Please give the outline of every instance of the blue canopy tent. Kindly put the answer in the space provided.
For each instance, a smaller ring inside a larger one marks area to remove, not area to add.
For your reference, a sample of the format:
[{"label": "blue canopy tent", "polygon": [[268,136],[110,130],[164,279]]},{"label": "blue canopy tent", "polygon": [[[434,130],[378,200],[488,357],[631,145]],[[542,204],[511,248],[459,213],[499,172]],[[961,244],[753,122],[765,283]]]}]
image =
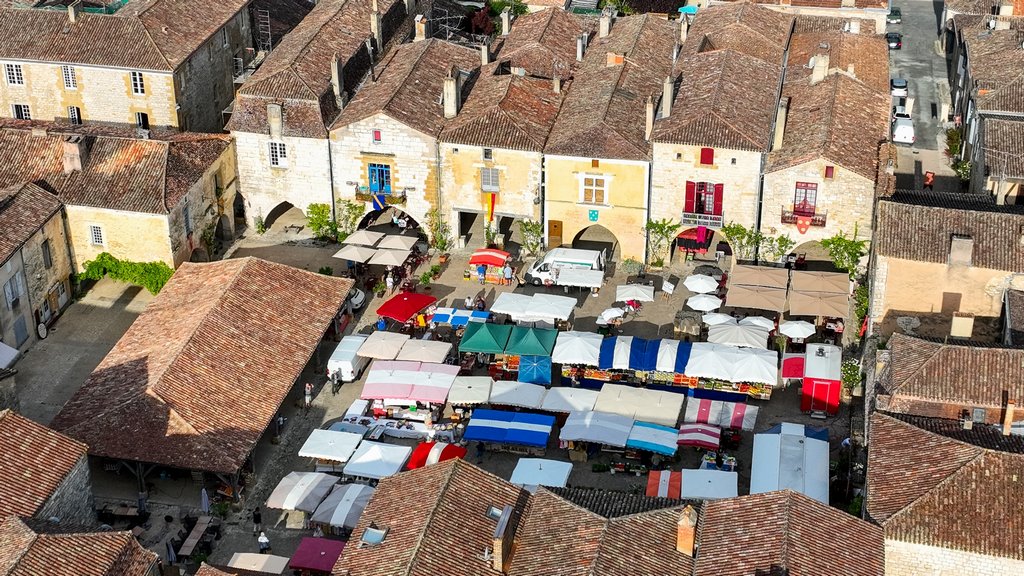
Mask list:
[{"label": "blue canopy tent", "polygon": [[438,308],[435,311],[431,321],[440,324],[449,324],[452,326],[464,326],[471,322],[486,322],[490,317],[490,312],[484,311],[456,309],[457,308]]},{"label": "blue canopy tent", "polygon": [[649,340],[628,336],[619,336],[604,339],[601,345],[599,357],[599,367],[604,370],[611,369],[625,369],[645,371],[655,370],[658,363],[659,350],[661,345],[661,340]]},{"label": "blue canopy tent", "polygon": [[522,382],[545,385],[550,384],[552,380],[552,364],[550,356],[534,356],[528,355],[520,357],[518,380]]},{"label": "blue canopy tent", "polygon": [[648,451],[671,456],[675,454],[678,448],[678,429],[649,422],[637,421],[633,424],[625,447]]},{"label": "blue canopy tent", "polygon": [[555,422],[554,416],[517,412],[512,412],[484,409],[476,409],[466,427],[463,439],[469,441],[475,441],[505,444],[512,444],[541,447],[545,447]]}]

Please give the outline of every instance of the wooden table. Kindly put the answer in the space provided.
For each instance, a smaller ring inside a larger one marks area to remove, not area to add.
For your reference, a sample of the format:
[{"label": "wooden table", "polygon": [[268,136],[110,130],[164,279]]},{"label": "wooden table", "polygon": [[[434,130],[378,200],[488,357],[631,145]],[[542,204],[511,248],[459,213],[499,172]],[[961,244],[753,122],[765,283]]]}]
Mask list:
[{"label": "wooden table", "polygon": [[194,552],[195,548],[201,540],[212,520],[211,516],[203,516],[198,518],[197,522],[189,535],[182,544],[177,554],[181,556],[189,557]]}]

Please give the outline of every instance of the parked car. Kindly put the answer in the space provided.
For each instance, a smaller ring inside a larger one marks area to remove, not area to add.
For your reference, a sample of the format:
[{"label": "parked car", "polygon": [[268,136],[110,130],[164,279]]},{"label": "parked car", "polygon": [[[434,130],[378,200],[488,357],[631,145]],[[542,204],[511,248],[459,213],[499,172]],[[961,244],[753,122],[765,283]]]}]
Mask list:
[{"label": "parked car", "polygon": [[890,50],[900,50],[902,47],[902,34],[894,32],[886,33],[886,39],[888,46]]},{"label": "parked car", "polygon": [[906,79],[900,78],[894,78],[890,80],[891,94],[893,97],[904,98],[908,97],[908,83]]},{"label": "parked car", "polygon": [[902,20],[901,10],[898,8],[892,8],[886,18],[887,23],[894,24],[901,24]]},{"label": "parked car", "polygon": [[916,140],[913,123],[913,121],[909,118],[898,118],[893,121],[892,126],[892,141],[896,143],[907,144],[914,144]]},{"label": "parked car", "polygon": [[351,306],[353,312],[360,310],[366,304],[366,295],[361,289],[354,287],[349,292],[346,300]]},{"label": "parked car", "polygon": [[898,105],[893,107],[892,112],[892,120],[894,121],[901,118],[907,119],[911,119],[910,113],[905,107],[904,105]]}]

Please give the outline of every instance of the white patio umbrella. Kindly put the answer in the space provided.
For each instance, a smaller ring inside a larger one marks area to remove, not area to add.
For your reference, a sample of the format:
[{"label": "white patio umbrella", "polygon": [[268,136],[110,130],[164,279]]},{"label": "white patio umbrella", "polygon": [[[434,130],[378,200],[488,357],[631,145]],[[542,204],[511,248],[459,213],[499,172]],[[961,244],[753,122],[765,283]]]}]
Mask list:
[{"label": "white patio umbrella", "polygon": [[683,283],[688,290],[698,293],[707,293],[715,291],[718,287],[718,282],[710,276],[697,274],[686,277]]},{"label": "white patio umbrella", "polygon": [[333,490],[314,512],[311,518],[312,521],[337,527],[354,528],[364,510],[368,504],[375,491],[372,487],[361,484],[336,485]]},{"label": "white patio umbrella", "polygon": [[386,360],[393,360],[400,351],[405,343],[410,339],[408,335],[393,332],[375,331],[369,335],[357,351],[357,355],[367,358]]},{"label": "white patio umbrella", "polygon": [[706,325],[711,326],[725,324],[737,324],[736,319],[730,315],[722,313],[712,312],[703,315],[702,320]]},{"label": "white patio umbrella", "polygon": [[787,321],[780,324],[779,329],[780,333],[791,338],[808,338],[816,333],[816,328],[814,324],[806,321],[798,320],[800,321]]},{"label": "white patio umbrella", "polygon": [[737,323],[742,326],[755,326],[767,329],[768,331],[775,329],[775,323],[771,319],[761,316],[749,316],[742,319]]},{"label": "white patio umbrella", "polygon": [[404,250],[410,250],[418,241],[417,237],[397,235],[388,235],[381,240],[376,246],[378,248]]},{"label": "white patio umbrella", "polygon": [[373,257],[369,259],[369,264],[389,266],[402,266],[410,253],[410,250],[397,250],[381,249],[376,251]]},{"label": "white patio umbrella", "polygon": [[643,302],[649,302],[654,301],[654,286],[631,284],[621,285],[616,287],[616,301],[620,301],[637,300]]},{"label": "white patio umbrella", "polygon": [[360,230],[348,236],[342,243],[345,244],[355,244],[359,245],[372,246],[377,243],[380,239],[384,237],[383,233],[366,230]]},{"label": "white patio umbrella", "polygon": [[552,353],[552,362],[559,364],[583,364],[593,366],[598,366],[601,345],[603,341],[603,336],[594,333],[574,331],[566,331],[558,334],[555,346]]},{"label": "white patio umbrella", "polygon": [[722,303],[721,299],[707,294],[699,294],[689,298],[686,303],[691,309],[705,312],[715,310],[721,307]]},{"label": "white patio umbrella", "polygon": [[299,510],[312,513],[338,481],[338,477],[327,474],[312,472],[291,472],[281,480],[266,502],[266,507],[287,510]]},{"label": "white patio umbrella", "polygon": [[767,349],[768,330],[758,326],[748,325],[738,325],[723,324],[709,327],[708,338],[709,342],[734,346]]},{"label": "white patio umbrella", "polygon": [[396,360],[405,361],[413,361],[433,363],[442,363],[446,358],[450,350],[452,345],[446,342],[431,340],[411,339],[406,340],[396,357]]},{"label": "white patio umbrella", "polygon": [[625,312],[622,308],[616,308],[612,307],[605,310],[599,315],[596,321],[596,324],[601,325],[607,325],[611,321],[623,316]]},{"label": "white patio umbrella", "polygon": [[377,253],[376,249],[367,246],[352,244],[344,246],[337,252],[332,257],[342,259],[363,263],[372,258]]}]

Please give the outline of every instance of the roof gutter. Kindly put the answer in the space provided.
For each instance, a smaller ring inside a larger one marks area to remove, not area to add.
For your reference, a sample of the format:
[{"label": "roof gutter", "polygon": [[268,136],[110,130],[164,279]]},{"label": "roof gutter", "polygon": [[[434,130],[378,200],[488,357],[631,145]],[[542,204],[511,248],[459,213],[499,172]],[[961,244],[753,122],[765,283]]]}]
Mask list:
[{"label": "roof gutter", "polygon": [[[754,230],[760,234],[762,227],[762,219],[764,196],[764,182],[768,155],[771,151],[771,144],[774,140],[777,127],[778,113],[772,116],[772,122],[768,140],[768,150],[762,155],[759,173]],[[786,78],[786,73],[788,64],[789,48],[788,40],[792,38],[795,23],[791,28],[783,56],[783,62],[775,99],[775,108],[777,111]],[[754,262],[758,263],[760,259],[760,244],[754,246]]]}]

